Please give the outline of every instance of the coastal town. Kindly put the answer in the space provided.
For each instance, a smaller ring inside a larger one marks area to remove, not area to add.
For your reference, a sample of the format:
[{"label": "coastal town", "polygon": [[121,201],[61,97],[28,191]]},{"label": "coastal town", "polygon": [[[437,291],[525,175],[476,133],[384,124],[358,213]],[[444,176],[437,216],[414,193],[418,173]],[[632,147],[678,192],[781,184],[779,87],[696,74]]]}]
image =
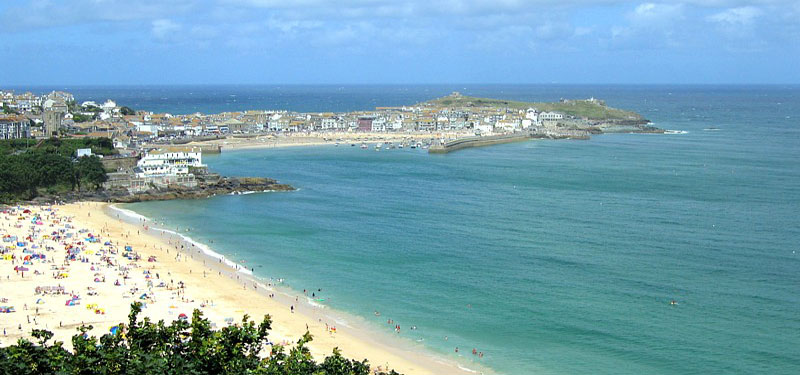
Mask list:
[{"label": "coastal town", "polygon": [[[178,187],[211,191],[207,194],[244,192],[248,189],[273,190],[274,181],[257,181],[240,188],[240,181],[227,181],[209,171],[202,160],[203,154],[218,153],[225,149],[303,145],[329,145],[367,149],[428,149],[432,153],[442,153],[465,148],[537,138],[564,139],[588,139],[590,135],[608,132],[659,132],[638,114],[609,107],[600,99],[572,100],[563,99],[556,103],[527,103],[468,97],[456,92],[442,98],[406,106],[380,107],[370,110],[340,113],[328,112],[305,113],[282,110],[252,110],[211,114],[194,113],[186,114],[155,113],[118,104],[113,99],[80,101],[70,92],[56,91],[38,95],[28,91],[19,93],[11,90],[0,90],[0,140],[26,140],[26,147],[39,144],[46,139],[110,139],[114,151],[98,155],[108,175],[102,187],[118,196]],[[90,147],[75,150],[74,158],[96,155]],[[113,198],[105,196],[98,199],[109,200]]]},{"label": "coastal town", "polygon": [[[253,110],[212,114],[183,114],[157,113],[121,106],[109,99],[101,103],[90,101],[77,102],[73,94],[59,90],[38,96],[30,92],[18,93],[8,90],[0,90],[0,101],[4,114],[0,121],[0,139],[27,138],[43,138],[57,136],[88,136],[112,138],[119,149],[155,142],[175,140],[191,140],[197,137],[269,134],[346,132],[353,133],[402,133],[431,134],[451,132],[467,135],[490,135],[526,131],[557,136],[569,129],[579,129],[601,124],[605,120],[572,115],[563,112],[542,110],[534,107],[518,108],[514,106],[480,105],[469,103],[449,105],[444,101],[433,101],[398,107],[377,107],[373,110],[342,113],[326,112],[304,113],[281,110]],[[582,102],[604,108],[605,102],[594,98],[583,100],[560,100],[565,104]],[[468,99],[456,91],[446,98]],[[642,118],[631,113],[626,120],[638,122]]]}]

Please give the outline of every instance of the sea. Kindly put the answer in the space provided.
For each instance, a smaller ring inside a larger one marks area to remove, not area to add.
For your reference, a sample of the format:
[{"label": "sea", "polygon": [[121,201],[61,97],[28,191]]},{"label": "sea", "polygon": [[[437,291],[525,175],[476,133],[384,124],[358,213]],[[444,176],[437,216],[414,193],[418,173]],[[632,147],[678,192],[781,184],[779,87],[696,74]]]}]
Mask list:
[{"label": "sea", "polygon": [[[463,150],[445,155],[431,155],[420,149],[364,150],[349,145],[232,151],[203,158],[212,170],[224,175],[270,177],[299,188],[294,191],[132,204],[125,207],[175,228],[192,228],[189,237],[252,269],[258,278],[281,278],[295,291],[320,289],[325,306],[355,318],[398,343],[413,343],[418,350],[460,362],[462,367],[507,374],[800,374],[800,86],[546,85],[498,85],[332,86],[197,86],[65,87],[80,101],[113,99],[120,105],[174,114],[255,109],[280,109],[315,112],[365,110],[380,106],[408,105],[457,92],[468,95],[528,101],[552,101],[596,97],[611,106],[637,111],[671,134],[606,134],[587,140],[540,140]],[[471,354],[473,348],[484,353],[483,359]],[[401,325],[401,334],[393,333],[395,323]]]}]

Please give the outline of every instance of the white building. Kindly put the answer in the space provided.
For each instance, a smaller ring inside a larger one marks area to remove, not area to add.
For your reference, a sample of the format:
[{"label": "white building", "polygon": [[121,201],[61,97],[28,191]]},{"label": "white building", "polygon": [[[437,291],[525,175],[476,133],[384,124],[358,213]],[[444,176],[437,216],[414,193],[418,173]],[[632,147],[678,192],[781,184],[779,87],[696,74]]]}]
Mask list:
[{"label": "white building", "polygon": [[104,112],[110,112],[114,110],[117,106],[115,102],[109,99],[101,106]]},{"label": "white building", "polygon": [[488,135],[493,134],[494,127],[492,124],[484,123],[476,123],[474,126],[474,131],[476,134],[483,135]]},{"label": "white building", "polygon": [[201,168],[206,166],[202,164],[202,153],[200,148],[190,148],[186,148],[164,149],[154,150],[147,153],[143,158],[138,161],[135,171],[138,178],[163,176],[189,175],[189,167],[194,167]]},{"label": "white building", "polygon": [[76,150],[76,157],[78,158],[91,156],[93,155],[92,150],[91,148],[81,148]]},{"label": "white building", "polygon": [[21,139],[30,137],[30,123],[23,116],[15,115],[0,115],[0,140],[13,139]]},{"label": "white building", "polygon": [[332,117],[325,117],[321,119],[321,129],[326,130],[330,130],[335,129],[338,127],[337,122],[338,122],[336,118]]},{"label": "white building", "polygon": [[519,121],[518,121],[514,119],[504,119],[495,123],[495,128],[496,130],[500,130],[504,132],[511,132],[516,131],[519,127]]},{"label": "white building", "polygon": [[527,118],[522,120],[521,125],[522,129],[527,129],[533,125],[535,123],[530,119]]},{"label": "white building", "polygon": [[136,130],[140,132],[147,132],[151,133],[155,136],[158,136],[159,132],[163,129],[162,128],[161,126],[157,124],[147,123],[137,123],[136,126]]},{"label": "white building", "polygon": [[371,131],[374,132],[382,132],[386,131],[386,119],[382,117],[377,117],[372,121],[371,126]]},{"label": "white building", "polygon": [[525,118],[532,121],[532,123],[538,123],[539,121],[539,112],[534,108],[528,108],[525,114]]},{"label": "white building", "polygon": [[539,114],[539,121],[552,121],[559,120],[563,119],[563,114],[555,112],[543,112]]}]

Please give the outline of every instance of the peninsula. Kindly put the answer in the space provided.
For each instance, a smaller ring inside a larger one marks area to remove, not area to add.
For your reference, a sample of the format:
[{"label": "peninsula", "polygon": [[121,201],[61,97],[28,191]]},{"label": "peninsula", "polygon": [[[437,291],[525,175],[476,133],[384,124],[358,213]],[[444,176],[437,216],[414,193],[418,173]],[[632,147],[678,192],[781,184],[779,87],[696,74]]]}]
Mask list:
[{"label": "peninsula", "polygon": [[[0,116],[0,133],[5,144],[0,145],[0,165],[4,165],[6,181],[16,181],[0,191],[0,201],[41,197],[48,200],[132,202],[141,200],[199,198],[222,194],[294,190],[269,178],[246,178],[222,177],[210,171],[202,162],[202,155],[230,149],[331,144],[377,150],[427,149],[432,153],[444,153],[464,148],[520,141],[535,138],[558,139],[588,139],[591,135],[614,132],[663,133],[640,114],[607,106],[603,100],[592,98],[581,100],[562,99],[557,102],[526,102],[466,96],[456,92],[444,97],[406,106],[377,107],[372,110],[345,112],[296,112],[284,110],[253,110],[212,114],[174,114],[135,110],[109,99],[104,102],[86,101],[79,103],[70,92],[56,91],[40,95],[0,90],[3,112]],[[56,173],[31,180],[27,171],[33,165],[51,165],[71,172],[60,175]]]}]

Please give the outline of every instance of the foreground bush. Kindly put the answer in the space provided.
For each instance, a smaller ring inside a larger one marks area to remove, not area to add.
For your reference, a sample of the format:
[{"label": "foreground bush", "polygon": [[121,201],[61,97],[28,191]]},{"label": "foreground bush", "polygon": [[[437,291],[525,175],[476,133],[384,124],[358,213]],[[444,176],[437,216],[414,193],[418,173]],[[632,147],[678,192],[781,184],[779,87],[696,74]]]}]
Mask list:
[{"label": "foreground bush", "polygon": [[337,349],[320,363],[315,362],[305,344],[312,340],[310,333],[306,333],[287,353],[284,347],[275,344],[270,353],[268,347],[268,335],[271,328],[270,316],[265,316],[261,323],[257,325],[245,316],[240,324],[214,330],[198,309],[194,311],[192,322],[177,320],[168,325],[161,321],[154,323],[147,318],[137,320],[142,306],[139,302],[132,304],[128,325],[121,324],[116,332],[103,335],[99,339],[86,333],[92,326],[78,328],[81,332],[72,337],[73,351],[64,350],[61,342],[47,343],[54,336],[50,331],[34,330],[33,335],[38,342],[34,343],[25,339],[20,339],[15,346],[0,348],[0,375],[49,374],[171,374],[178,375],[203,374],[326,375],[369,375],[369,367],[366,359],[360,362],[344,358]]}]

